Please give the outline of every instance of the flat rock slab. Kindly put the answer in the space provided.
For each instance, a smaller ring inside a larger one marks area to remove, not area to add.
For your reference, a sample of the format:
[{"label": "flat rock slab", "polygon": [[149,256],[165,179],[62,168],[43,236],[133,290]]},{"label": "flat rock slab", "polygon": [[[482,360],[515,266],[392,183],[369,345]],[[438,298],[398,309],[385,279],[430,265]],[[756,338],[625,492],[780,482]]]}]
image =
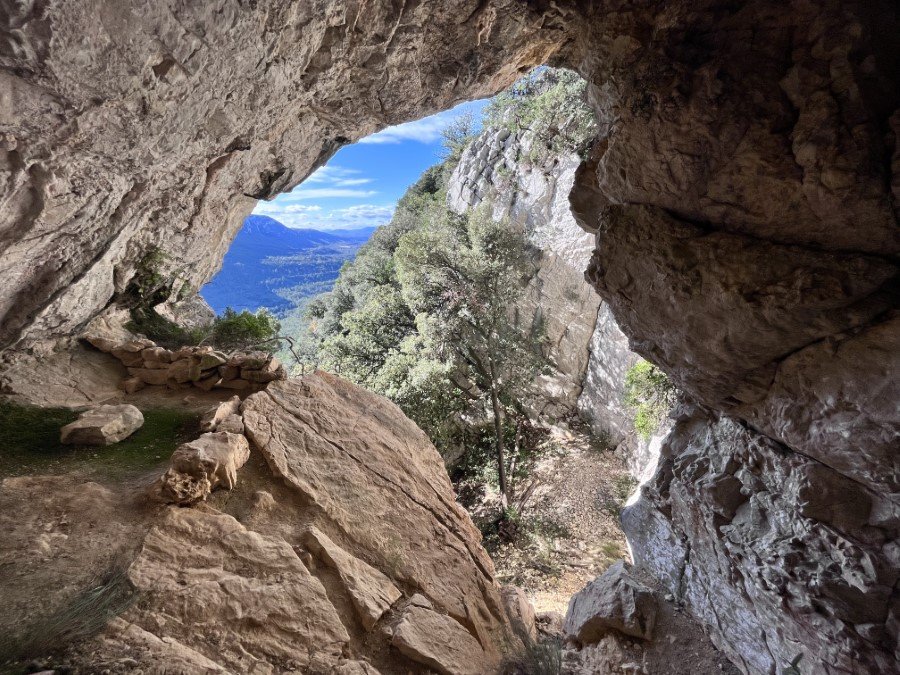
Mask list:
[{"label": "flat rock slab", "polygon": [[477,639],[470,634],[462,625],[450,617],[422,607],[411,605],[405,611],[400,622],[394,629],[392,645],[409,658],[430,668],[443,675],[480,675],[491,671],[487,657]]},{"label": "flat rock slab", "polygon": [[620,561],[612,566],[602,575],[590,583],[571,599],[565,619],[564,630],[567,635],[584,644],[594,643],[610,630],[615,630],[630,636],[643,639],[651,639],[656,619],[658,606],[654,591],[631,576],[625,563]]},{"label": "flat rock slab", "polygon": [[377,622],[392,605],[402,597],[402,593],[386,575],[341,548],[317,528],[312,527],[303,535],[303,542],[313,553],[327,565],[336,570],[366,631],[371,631]]},{"label": "flat rock slab", "polygon": [[138,408],[129,404],[120,405],[101,405],[82,413],[78,420],[62,427],[61,432],[61,440],[62,444],[79,445],[110,445],[125,439],[139,429],[144,424],[144,417]]},{"label": "flat rock slab", "polygon": [[315,505],[354,545],[354,552],[402,587],[420,591],[434,602],[436,609],[470,625],[492,654],[481,667],[487,673],[500,659],[499,646],[513,639],[489,557],[480,545],[481,535],[456,501],[443,461],[425,434],[390,401],[330,374],[319,372],[301,378],[275,382],[244,400],[242,410],[246,433],[274,473],[307,502]]},{"label": "flat rock slab", "polygon": [[127,574],[145,602],[131,611],[127,619],[169,643],[173,640],[215,662],[230,672],[273,672],[270,663],[281,663],[286,671],[317,672],[312,663],[340,663],[350,638],[322,583],[309,572],[290,545],[282,539],[250,531],[229,515],[195,509],[171,507],[147,536],[140,553]]}]

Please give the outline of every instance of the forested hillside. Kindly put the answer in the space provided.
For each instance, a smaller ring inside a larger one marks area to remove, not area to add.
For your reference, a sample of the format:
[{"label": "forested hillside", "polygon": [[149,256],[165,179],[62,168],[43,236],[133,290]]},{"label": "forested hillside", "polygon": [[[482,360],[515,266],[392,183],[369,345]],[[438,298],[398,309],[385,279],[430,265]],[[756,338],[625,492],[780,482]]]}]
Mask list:
[{"label": "forested hillside", "polygon": [[228,307],[252,311],[264,308],[276,314],[282,314],[297,306],[303,299],[328,290],[345,262],[352,259],[358,249],[371,235],[374,228],[328,232],[311,229],[293,229],[268,216],[250,215],[225,256],[221,271],[202,289],[201,295],[219,315]]}]

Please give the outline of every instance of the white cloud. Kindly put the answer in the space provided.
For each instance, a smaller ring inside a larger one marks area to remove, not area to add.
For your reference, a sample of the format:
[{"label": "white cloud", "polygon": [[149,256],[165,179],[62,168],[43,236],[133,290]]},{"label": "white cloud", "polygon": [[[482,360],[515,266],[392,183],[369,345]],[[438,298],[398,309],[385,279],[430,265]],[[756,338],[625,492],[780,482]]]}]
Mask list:
[{"label": "white cloud", "polygon": [[406,141],[414,141],[427,144],[436,142],[441,140],[443,131],[449,127],[459,115],[454,112],[449,111],[418,120],[387,128],[377,133],[364,138],[357,142],[361,144],[375,144],[398,143]]},{"label": "white cloud", "polygon": [[363,198],[375,195],[378,191],[370,190],[364,190],[349,188],[330,187],[318,188],[305,188],[301,186],[290,193],[291,200],[325,199],[328,198]]},{"label": "white cloud", "polygon": [[347,187],[366,184],[372,182],[372,178],[358,177],[361,171],[335,165],[326,165],[318,169],[314,172],[304,181],[302,186],[310,183],[317,184],[326,184],[335,187]]},{"label": "white cloud", "polygon": [[253,213],[269,216],[291,228],[309,228],[322,230],[351,229],[383,225],[389,221],[394,211],[395,205],[362,204],[325,211],[320,205],[290,204],[279,203],[277,200],[272,202],[259,202]]}]

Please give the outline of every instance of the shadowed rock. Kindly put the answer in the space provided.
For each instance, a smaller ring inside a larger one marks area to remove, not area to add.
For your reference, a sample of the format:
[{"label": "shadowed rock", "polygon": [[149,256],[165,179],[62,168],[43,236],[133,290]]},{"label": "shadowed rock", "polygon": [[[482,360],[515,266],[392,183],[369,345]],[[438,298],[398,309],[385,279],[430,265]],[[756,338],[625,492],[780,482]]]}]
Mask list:
[{"label": "shadowed rock", "polygon": [[62,427],[61,432],[61,443],[72,445],[108,445],[116,443],[128,437],[140,428],[144,422],[143,416],[139,409],[129,403],[120,405],[102,405],[82,413],[78,420]]}]

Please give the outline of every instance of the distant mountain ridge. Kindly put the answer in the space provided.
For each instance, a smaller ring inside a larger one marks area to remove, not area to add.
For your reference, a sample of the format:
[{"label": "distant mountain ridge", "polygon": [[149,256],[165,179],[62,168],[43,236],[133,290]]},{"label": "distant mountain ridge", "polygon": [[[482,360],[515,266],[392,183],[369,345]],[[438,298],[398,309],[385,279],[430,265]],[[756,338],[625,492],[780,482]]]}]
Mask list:
[{"label": "distant mountain ridge", "polygon": [[376,228],[372,227],[327,231],[289,228],[274,218],[260,215],[250,215],[245,221],[224,259],[221,271],[202,288],[200,294],[218,314],[228,307],[253,311],[264,307],[278,314],[291,310],[301,299],[330,289],[338,275],[341,265],[354,257],[359,247],[368,240]]}]

